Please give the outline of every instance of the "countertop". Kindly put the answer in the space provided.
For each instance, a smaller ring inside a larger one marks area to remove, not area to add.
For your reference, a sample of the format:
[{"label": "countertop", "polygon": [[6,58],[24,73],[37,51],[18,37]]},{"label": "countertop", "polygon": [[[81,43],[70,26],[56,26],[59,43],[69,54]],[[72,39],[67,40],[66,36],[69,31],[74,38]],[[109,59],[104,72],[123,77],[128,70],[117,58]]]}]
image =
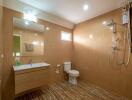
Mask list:
[{"label": "countertop", "polygon": [[39,63],[35,63],[29,64],[25,64],[18,66],[13,66],[13,68],[15,72],[20,71],[31,69],[41,68],[50,66],[50,64],[43,62]]}]

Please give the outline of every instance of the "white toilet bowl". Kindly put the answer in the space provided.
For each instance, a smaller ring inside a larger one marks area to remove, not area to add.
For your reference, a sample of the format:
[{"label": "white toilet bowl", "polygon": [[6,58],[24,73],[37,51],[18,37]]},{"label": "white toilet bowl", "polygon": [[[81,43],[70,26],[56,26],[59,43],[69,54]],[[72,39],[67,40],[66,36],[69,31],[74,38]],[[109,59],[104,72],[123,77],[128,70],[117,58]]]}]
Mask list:
[{"label": "white toilet bowl", "polygon": [[74,85],[78,84],[77,83],[77,78],[79,75],[79,71],[75,70],[70,70],[69,73],[69,83],[70,83]]},{"label": "white toilet bowl", "polygon": [[78,84],[77,83],[77,78],[79,75],[79,71],[75,70],[72,70],[71,67],[71,62],[64,62],[64,70],[68,75],[69,73],[69,83],[73,84],[74,85]]}]

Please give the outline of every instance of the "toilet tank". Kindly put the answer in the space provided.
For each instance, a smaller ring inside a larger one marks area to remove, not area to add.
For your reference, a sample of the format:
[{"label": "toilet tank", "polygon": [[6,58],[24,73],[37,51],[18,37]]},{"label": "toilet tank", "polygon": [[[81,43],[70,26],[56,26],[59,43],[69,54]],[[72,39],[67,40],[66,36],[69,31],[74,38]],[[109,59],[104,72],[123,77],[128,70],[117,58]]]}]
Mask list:
[{"label": "toilet tank", "polygon": [[71,69],[71,62],[64,62],[64,70],[65,72],[69,72]]}]

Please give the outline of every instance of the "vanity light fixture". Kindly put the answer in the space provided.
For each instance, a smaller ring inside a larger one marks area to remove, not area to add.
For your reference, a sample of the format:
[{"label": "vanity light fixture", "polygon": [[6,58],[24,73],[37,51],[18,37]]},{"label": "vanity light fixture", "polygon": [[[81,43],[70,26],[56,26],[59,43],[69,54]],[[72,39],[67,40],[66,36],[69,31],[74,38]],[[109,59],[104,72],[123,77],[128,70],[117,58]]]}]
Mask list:
[{"label": "vanity light fixture", "polygon": [[36,22],[37,22],[37,17],[34,15],[30,13],[24,13],[24,17],[23,15],[24,19],[31,21]]}]

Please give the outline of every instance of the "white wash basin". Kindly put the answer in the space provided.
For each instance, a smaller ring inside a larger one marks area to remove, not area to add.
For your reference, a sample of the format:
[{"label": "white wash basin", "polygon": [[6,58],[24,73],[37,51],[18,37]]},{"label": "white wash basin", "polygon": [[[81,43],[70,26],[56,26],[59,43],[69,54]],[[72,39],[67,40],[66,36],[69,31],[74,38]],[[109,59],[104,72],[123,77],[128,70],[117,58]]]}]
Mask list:
[{"label": "white wash basin", "polygon": [[28,69],[37,68],[50,66],[51,65],[44,62],[40,63],[38,63],[26,64],[18,66],[13,66],[14,70],[15,71],[19,71]]}]

